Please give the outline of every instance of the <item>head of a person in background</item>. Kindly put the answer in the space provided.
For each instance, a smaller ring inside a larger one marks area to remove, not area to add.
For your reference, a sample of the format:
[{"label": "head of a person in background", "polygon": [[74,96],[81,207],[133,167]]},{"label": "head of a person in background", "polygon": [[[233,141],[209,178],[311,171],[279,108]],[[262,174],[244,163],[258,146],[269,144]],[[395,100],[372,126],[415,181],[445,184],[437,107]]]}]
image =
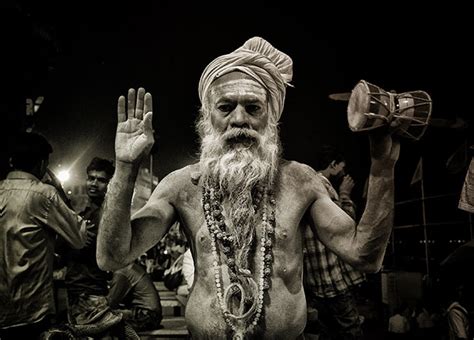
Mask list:
[{"label": "head of a person in background", "polygon": [[37,133],[29,132],[18,132],[14,138],[10,152],[9,163],[11,171],[22,171],[35,175],[38,179],[42,179],[46,173],[49,162],[49,156],[53,151],[52,147],[44,136]]},{"label": "head of a person in background", "polygon": [[331,145],[324,145],[316,152],[316,170],[320,172],[329,180],[330,180],[334,187],[339,187],[339,185],[346,173],[345,171],[346,165],[345,159],[342,153],[335,147]]},{"label": "head of a person in background", "polygon": [[96,157],[91,160],[91,161],[87,167],[87,177],[86,182],[87,194],[90,200],[100,205],[104,200],[107,189],[109,182],[113,175],[115,169],[113,163],[109,160]]}]

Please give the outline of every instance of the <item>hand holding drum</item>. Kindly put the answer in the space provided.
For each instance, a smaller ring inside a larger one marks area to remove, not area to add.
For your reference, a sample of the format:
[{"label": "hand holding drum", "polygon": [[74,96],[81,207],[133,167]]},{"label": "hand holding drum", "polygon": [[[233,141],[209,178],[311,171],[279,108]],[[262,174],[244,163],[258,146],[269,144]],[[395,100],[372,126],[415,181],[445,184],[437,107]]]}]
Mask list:
[{"label": "hand holding drum", "polygon": [[425,91],[411,91],[398,94],[393,92],[388,92],[379,87],[364,80],[360,80],[358,84],[353,88],[349,101],[347,110],[349,127],[353,132],[367,131],[379,128],[385,126],[389,126],[389,131],[403,137],[415,140],[419,140],[423,135],[426,129],[431,115],[432,103],[430,96]]}]

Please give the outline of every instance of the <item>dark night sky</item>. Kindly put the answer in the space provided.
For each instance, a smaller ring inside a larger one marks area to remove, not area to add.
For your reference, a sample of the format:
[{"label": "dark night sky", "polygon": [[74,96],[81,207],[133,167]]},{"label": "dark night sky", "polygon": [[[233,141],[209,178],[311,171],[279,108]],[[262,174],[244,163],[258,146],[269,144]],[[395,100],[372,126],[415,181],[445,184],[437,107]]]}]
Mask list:
[{"label": "dark night sky", "polygon": [[[197,137],[193,127],[199,105],[197,87],[200,73],[212,59],[237,48],[252,36],[261,36],[294,59],[294,88],[288,89],[285,109],[281,122],[281,134],[285,157],[310,164],[314,164],[314,151],[321,143],[333,143],[344,149],[360,195],[368,168],[368,144],[366,136],[352,133],[347,126],[346,115],[347,103],[329,100],[328,95],[335,92],[349,92],[361,78],[395,92],[425,90],[433,99],[433,117],[451,119],[458,116],[470,121],[472,114],[468,89],[462,85],[471,69],[472,58],[467,51],[472,40],[466,11],[462,9],[432,8],[428,17],[426,9],[400,4],[388,11],[380,9],[379,15],[373,14],[374,8],[342,8],[342,2],[324,9],[320,6],[279,7],[260,2],[242,2],[212,7],[201,7],[195,2],[135,1],[131,4],[110,6],[106,4],[81,2],[64,3],[59,8],[48,5],[23,6],[21,10],[32,14],[23,21],[41,25],[56,38],[57,51],[53,53],[53,69],[31,78],[30,96],[44,95],[46,100],[36,115],[36,129],[50,139],[55,150],[51,163],[71,164],[77,159],[73,172],[78,180],[83,180],[85,167],[93,156],[113,157],[116,99],[130,87],[144,86],[154,96],[154,124],[157,135],[154,170],[161,178],[171,171],[193,161],[197,146]],[[400,197],[411,196],[409,181],[421,154],[426,158],[427,194],[453,193],[460,190],[461,175],[448,175],[445,165],[446,160],[467,137],[469,132],[430,128],[421,142],[402,141],[402,154],[397,171],[397,190]],[[29,58],[36,58],[41,52],[35,52]]]}]

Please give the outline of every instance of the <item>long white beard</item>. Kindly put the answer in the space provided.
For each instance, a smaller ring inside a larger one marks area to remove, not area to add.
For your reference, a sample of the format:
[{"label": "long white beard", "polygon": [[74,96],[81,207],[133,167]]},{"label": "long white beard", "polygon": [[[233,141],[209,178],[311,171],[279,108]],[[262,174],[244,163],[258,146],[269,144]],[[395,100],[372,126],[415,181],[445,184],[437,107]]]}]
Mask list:
[{"label": "long white beard", "polygon": [[223,199],[223,211],[228,231],[234,234],[236,263],[240,268],[249,269],[248,254],[255,238],[255,228],[259,223],[260,214],[254,208],[254,199],[252,193],[257,185],[264,187],[272,184],[277,174],[280,155],[280,145],[277,126],[274,124],[267,127],[262,135],[253,130],[245,129],[232,129],[222,134],[215,131],[212,126],[207,126],[207,134],[202,138],[201,149],[200,166],[203,183],[210,181],[214,183],[218,192]]}]

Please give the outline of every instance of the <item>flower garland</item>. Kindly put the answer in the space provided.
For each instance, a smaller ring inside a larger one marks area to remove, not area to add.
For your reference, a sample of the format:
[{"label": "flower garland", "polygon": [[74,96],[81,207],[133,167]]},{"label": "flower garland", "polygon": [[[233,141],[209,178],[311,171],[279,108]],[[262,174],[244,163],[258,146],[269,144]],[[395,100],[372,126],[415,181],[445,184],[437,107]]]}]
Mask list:
[{"label": "flower garland", "polygon": [[[255,270],[259,270],[257,282],[253,278],[251,271],[247,268],[240,268],[235,259],[235,237],[227,229],[222,207],[222,198],[215,186],[210,181],[203,186],[203,208],[206,222],[211,238],[211,248],[214,259],[213,264],[214,273],[218,302],[223,313],[225,322],[232,329],[234,339],[244,339],[246,333],[252,330],[257,324],[263,312],[264,291],[270,288],[271,275],[273,259],[272,252],[272,239],[275,227],[275,201],[268,190],[259,185],[252,192],[253,205],[256,213],[261,207],[261,234],[257,250],[260,254],[260,263]],[[220,268],[223,264],[227,265],[230,283],[225,289]],[[235,296],[238,300],[240,295],[238,313],[234,313],[230,307]]]}]

